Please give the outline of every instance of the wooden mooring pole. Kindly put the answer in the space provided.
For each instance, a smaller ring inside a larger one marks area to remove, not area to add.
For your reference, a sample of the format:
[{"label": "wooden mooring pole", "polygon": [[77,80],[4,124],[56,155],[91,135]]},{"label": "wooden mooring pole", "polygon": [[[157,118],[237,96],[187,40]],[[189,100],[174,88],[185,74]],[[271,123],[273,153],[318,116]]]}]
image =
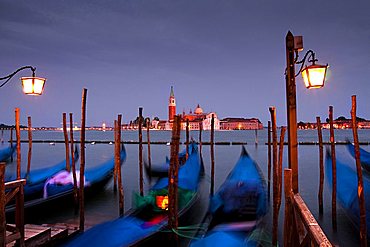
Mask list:
[{"label": "wooden mooring pole", "polygon": [[366,213],[366,208],[364,195],[364,191],[362,171],[361,163],[360,158],[360,153],[359,146],[357,129],[356,112],[356,96],[352,94],[352,106],[351,110],[352,126],[354,141],[355,152],[356,166],[358,181],[358,193],[357,195],[359,200],[360,216],[360,241],[361,247],[366,247],[367,245],[367,236]]},{"label": "wooden mooring pole", "polygon": [[292,170],[287,168],[285,169],[284,170],[284,185],[285,203],[284,222],[283,237],[284,247],[289,247],[293,246],[293,242],[292,244],[294,232],[292,228],[293,228],[293,222],[294,218],[293,215],[294,211],[292,210],[293,208],[293,204],[291,196],[293,194],[292,185]]},{"label": "wooden mooring pole", "polygon": [[[10,130],[10,144],[12,148],[13,145],[13,127],[11,127]],[[10,160],[12,163],[13,161],[13,155],[11,155]]]},{"label": "wooden mooring pole", "polygon": [[258,131],[259,130],[255,129],[255,146],[259,145],[258,144]]},{"label": "wooden mooring pole", "polygon": [[21,179],[21,148],[20,131],[20,109],[18,108],[15,109],[16,134],[17,150],[17,178],[18,180]]},{"label": "wooden mooring pole", "polygon": [[186,160],[188,159],[189,153],[189,119],[186,119]]},{"label": "wooden mooring pole", "polygon": [[116,135],[115,133],[116,138],[115,147],[115,157],[117,172],[118,185],[119,195],[119,216],[122,217],[124,213],[124,194],[122,182],[121,165],[121,159],[120,155],[121,147],[121,127],[122,115],[120,114],[118,115],[118,119],[119,120],[115,121],[115,127]]},{"label": "wooden mooring pole", "polygon": [[278,183],[279,181],[278,176],[278,172],[277,145],[277,137],[276,116],[276,112],[275,107],[270,107],[269,109],[271,117],[272,125],[272,129],[273,151],[273,221],[272,244],[273,246],[277,246],[278,231],[278,188],[279,190]]},{"label": "wooden mooring pole", "polygon": [[270,200],[270,189],[271,173],[271,121],[268,121],[268,197]]},{"label": "wooden mooring pole", "polygon": [[32,117],[28,116],[28,155],[27,172],[27,177],[30,172],[31,166],[32,150],[32,127],[31,118]]},{"label": "wooden mooring pole", "polygon": [[202,136],[203,124],[201,121],[199,124],[199,152],[201,156],[202,153]]},{"label": "wooden mooring pole", "polygon": [[336,163],[335,142],[334,134],[333,119],[333,106],[329,106],[329,112],[330,132],[330,142],[331,146],[332,162],[332,226],[335,232],[337,229],[337,222],[336,201],[337,184],[336,171]]},{"label": "wooden mooring pole", "polygon": [[63,122],[63,129],[65,145],[66,164],[66,171],[69,172],[70,172],[70,165],[69,148],[69,141],[68,137],[67,126],[66,113],[64,113],[62,114]]},{"label": "wooden mooring pole", "polygon": [[80,165],[80,188],[79,192],[80,206],[80,225],[79,227],[81,232],[85,231],[84,230],[85,217],[84,210],[84,180],[85,160],[85,135],[86,115],[86,108],[87,94],[87,90],[88,89],[84,88],[82,94],[82,99],[81,120],[81,137],[80,144],[81,144],[80,148],[81,152]]},{"label": "wooden mooring pole", "polygon": [[118,150],[117,146],[119,146],[118,141],[118,129],[117,120],[114,120],[114,192],[118,191],[117,190],[118,174]]},{"label": "wooden mooring pole", "polygon": [[319,116],[316,117],[317,123],[318,136],[319,146],[319,163],[320,175],[319,190],[318,194],[319,210],[319,215],[322,216],[323,214],[323,197],[324,177],[324,168],[323,149],[323,145],[322,130],[321,121]]},{"label": "wooden mooring pole", "polygon": [[143,120],[142,112],[143,108],[141,107],[139,107],[139,115],[138,124],[139,144],[139,177],[140,195],[143,196],[144,194],[144,189],[143,172],[143,160],[142,153],[143,149],[142,140],[142,118]]},{"label": "wooden mooring pole", "polygon": [[4,162],[0,162],[0,247],[5,247],[6,245],[6,223],[5,206],[6,202],[5,187],[5,182],[4,178],[5,174],[5,169],[6,163]]},{"label": "wooden mooring pole", "polygon": [[76,167],[75,162],[74,143],[73,122],[73,114],[71,113],[69,113],[70,121],[70,146],[72,165],[71,163],[72,169],[73,182],[73,186],[74,202],[75,214],[77,214],[78,210],[78,195],[77,182]]},{"label": "wooden mooring pole", "polygon": [[146,123],[147,129],[147,140],[148,158],[149,175],[150,180],[151,178],[151,154],[150,133],[150,122],[148,118]]},{"label": "wooden mooring pole", "polygon": [[284,140],[285,136],[286,128],[287,127],[283,126],[281,128],[280,140],[279,145],[279,149],[278,168],[278,186],[277,211],[279,215],[279,213],[281,204],[282,190],[282,168],[283,158]]},{"label": "wooden mooring pole", "polygon": [[212,113],[211,124],[211,136],[210,145],[211,163],[211,182],[210,195],[213,195],[214,193],[214,183],[215,169],[214,152],[214,116]]},{"label": "wooden mooring pole", "polygon": [[176,233],[178,226],[178,177],[179,161],[178,157],[181,125],[181,118],[179,115],[175,115],[175,116],[172,128],[171,152],[169,175],[169,189],[168,187],[169,195],[169,205],[168,210],[169,216],[168,220],[169,228],[174,232],[170,235],[171,239],[170,240],[172,244],[171,246],[178,246],[178,237]]}]

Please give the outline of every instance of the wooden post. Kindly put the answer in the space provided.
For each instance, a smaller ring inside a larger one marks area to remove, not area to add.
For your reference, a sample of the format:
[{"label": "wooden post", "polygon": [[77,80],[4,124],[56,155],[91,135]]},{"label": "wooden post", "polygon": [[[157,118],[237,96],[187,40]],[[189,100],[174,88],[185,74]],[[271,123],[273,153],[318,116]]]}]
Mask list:
[{"label": "wooden post", "polygon": [[66,119],[66,113],[63,113],[63,130],[65,143],[65,147],[66,163],[66,168],[67,172],[70,172],[70,165],[69,148],[69,144],[67,128]]},{"label": "wooden post", "polygon": [[214,193],[214,183],[215,169],[214,152],[214,116],[212,113],[211,124],[211,138],[210,143],[211,161],[211,183],[210,194],[213,195]]},{"label": "wooden post", "polygon": [[21,150],[20,133],[20,112],[19,108],[16,108],[15,111],[15,116],[16,128],[16,132],[17,150],[17,178],[18,180],[21,179]]},{"label": "wooden post", "polygon": [[297,123],[296,100],[296,94],[295,71],[295,59],[294,38],[293,34],[289,30],[286,36],[286,59],[287,63],[286,70],[286,95],[288,135],[288,164],[292,171],[292,185],[294,193],[299,193],[298,178],[298,151],[297,128]]},{"label": "wooden post", "polygon": [[283,125],[281,128],[280,140],[279,147],[279,151],[278,170],[278,188],[277,205],[277,212],[279,212],[281,204],[282,190],[282,172],[283,154],[284,144],[284,140],[286,129],[285,125],[284,127]]},{"label": "wooden post", "polygon": [[[179,161],[178,157],[179,149],[180,134],[181,124],[181,119],[179,115],[175,115],[173,125],[172,131],[171,150],[170,166],[169,173],[169,184],[168,188],[169,194],[169,216],[168,220],[169,226],[171,230],[173,229],[176,233],[178,226],[178,175]],[[173,246],[178,246],[178,237],[175,233],[171,235],[171,240],[174,241]]]},{"label": "wooden post", "polygon": [[329,111],[330,131],[330,142],[331,146],[332,162],[332,225],[334,230],[336,231],[337,230],[337,226],[336,199],[337,186],[336,169],[336,163],[335,144],[334,134],[333,119],[333,106],[329,106]]},{"label": "wooden post", "polygon": [[[13,127],[11,127],[10,130],[10,144],[12,148],[13,145]],[[11,162],[13,162],[13,156],[12,154],[10,158]]]},{"label": "wooden post", "polygon": [[323,153],[323,146],[322,129],[320,117],[317,116],[316,118],[317,122],[318,135],[319,145],[319,163],[320,175],[319,190],[318,194],[319,210],[319,214],[322,215],[323,213],[323,196],[324,176],[324,164]]},{"label": "wooden post", "polygon": [[259,145],[258,144],[258,131],[259,130],[255,129],[255,146]]},{"label": "wooden post", "polygon": [[5,208],[6,200],[5,195],[6,197],[5,190],[5,182],[4,178],[5,174],[5,169],[6,163],[4,162],[0,162],[0,247],[5,247],[6,245],[6,219]]},{"label": "wooden post", "polygon": [[366,247],[367,245],[367,237],[366,214],[366,210],[364,194],[364,188],[363,183],[362,170],[360,158],[360,153],[359,146],[357,129],[356,112],[356,96],[352,94],[352,105],[351,112],[352,122],[352,126],[354,141],[355,153],[356,165],[358,181],[358,190],[357,188],[358,193],[357,193],[359,201],[360,215],[360,243],[362,247]]},{"label": "wooden post", "polygon": [[78,195],[77,182],[76,167],[75,162],[74,143],[73,124],[73,114],[71,113],[69,113],[70,121],[70,146],[71,154],[72,166],[73,184],[75,210],[75,214],[77,214],[78,208]]},{"label": "wooden post", "polygon": [[139,107],[139,127],[138,125],[139,131],[138,130],[139,134],[139,179],[140,191],[140,195],[143,196],[144,194],[144,190],[143,173],[143,160],[142,153],[143,149],[142,142],[142,117],[143,119],[142,112],[143,108],[141,107]]},{"label": "wooden post", "polygon": [[203,125],[201,121],[199,124],[199,150],[201,156],[202,153],[202,135]]},{"label": "wooden post", "polygon": [[82,93],[82,97],[81,124],[81,139],[80,144],[81,144],[80,148],[81,152],[80,165],[80,188],[79,192],[80,200],[80,231],[83,232],[84,230],[85,217],[84,212],[84,180],[85,160],[85,139],[86,109],[87,94],[87,90],[88,89],[84,88]]},{"label": "wooden post", "polygon": [[292,189],[292,170],[285,167],[284,172],[284,185],[285,203],[284,224],[283,236],[284,240],[284,247],[288,247],[293,246],[292,243],[292,239],[293,233],[292,228],[293,216],[292,218],[293,212],[293,210],[291,196],[293,192]]},{"label": "wooden post", "polygon": [[122,217],[124,213],[124,195],[122,182],[121,165],[121,159],[120,155],[121,147],[121,126],[122,116],[120,113],[118,116],[118,120],[114,122],[116,122],[116,133],[117,131],[116,138],[116,163],[118,179],[119,200],[119,216]]},{"label": "wooden post", "polygon": [[28,155],[27,172],[27,177],[30,172],[31,166],[32,150],[32,129],[31,118],[32,117],[28,116]]},{"label": "wooden post", "polygon": [[146,123],[147,127],[147,137],[148,153],[148,160],[149,172],[150,170],[149,175],[150,179],[151,177],[151,154],[150,139],[150,122],[148,118]]},{"label": "wooden post", "polygon": [[186,119],[186,160],[188,159],[189,153],[189,119]]},{"label": "wooden post", "polygon": [[268,121],[268,198],[270,198],[270,189],[271,173],[271,121]]},{"label": "wooden post", "polygon": [[278,222],[278,189],[279,191],[278,182],[279,182],[278,178],[277,149],[277,141],[276,112],[275,107],[270,107],[269,109],[271,117],[272,124],[273,148],[273,225],[272,240],[272,244],[273,246],[277,246]]},{"label": "wooden post", "polygon": [[121,162],[121,158],[120,154],[121,148],[121,139],[122,121],[122,116],[123,115],[119,114],[117,124],[118,122],[118,140],[120,145],[118,148],[119,158],[118,173],[118,177],[119,201],[120,213],[119,211],[120,216],[123,216],[124,214],[124,193],[122,181]]},{"label": "wooden post", "polygon": [[114,150],[114,158],[115,162],[114,165],[113,182],[113,189],[116,194],[117,191],[117,187],[118,173],[117,156],[117,147],[116,145],[118,141],[117,140],[117,120],[114,120],[114,141],[115,145]]},{"label": "wooden post", "polygon": [[24,184],[22,183],[21,182],[17,190],[19,190],[15,197],[16,201],[15,221],[15,224],[18,229],[19,229],[20,237],[21,238],[16,241],[16,246],[25,246],[24,243],[24,238],[25,234],[24,229]]}]

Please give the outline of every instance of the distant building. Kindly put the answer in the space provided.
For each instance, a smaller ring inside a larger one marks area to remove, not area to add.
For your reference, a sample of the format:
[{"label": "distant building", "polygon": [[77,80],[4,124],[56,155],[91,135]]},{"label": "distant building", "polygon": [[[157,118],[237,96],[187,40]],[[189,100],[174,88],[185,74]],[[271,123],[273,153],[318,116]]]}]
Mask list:
[{"label": "distant building", "polygon": [[176,114],[176,102],[173,89],[173,86],[171,86],[171,90],[169,99],[168,112],[169,114],[168,121],[171,122],[173,121]]},{"label": "distant building", "polygon": [[263,129],[263,126],[259,119],[253,118],[249,119],[243,118],[225,118],[220,121],[220,129],[225,130],[248,130],[259,129]]},{"label": "distant building", "polygon": [[214,112],[204,113],[202,107],[201,109],[199,103],[194,111],[194,113],[190,110],[191,111],[187,114],[183,113],[181,117],[182,122],[181,127],[181,129],[186,129],[186,124],[188,120],[189,124],[189,130],[199,130],[201,124],[203,130],[211,130],[212,118],[213,115],[214,123],[214,130],[219,130],[220,128],[220,121],[217,116],[218,115]]},{"label": "distant building", "polygon": [[[248,130],[263,129],[263,126],[259,119],[255,118],[245,119],[247,118],[227,118],[220,120],[215,112],[204,112],[199,103],[193,112],[190,108],[189,114],[184,111],[181,115],[181,129],[186,131],[187,121],[189,124],[189,130],[198,130],[202,127],[202,130],[211,130],[212,122],[212,116],[214,121],[214,130]],[[151,124],[152,128],[162,130],[172,130],[173,122],[174,118],[176,114],[176,99],[175,99],[173,87],[171,85],[171,89],[168,104],[168,120],[153,120]]]},{"label": "distant building", "polygon": [[[217,116],[215,112],[204,113],[202,108],[198,104],[194,112],[190,111],[188,114],[182,113],[181,118],[181,129],[186,131],[186,126],[187,120],[189,123],[189,130],[199,130],[201,125],[203,130],[211,130],[212,115],[214,119],[214,129],[219,131],[220,127],[220,121]],[[166,130],[172,130],[173,121],[176,114],[176,99],[175,99],[173,87],[171,86],[168,108],[168,119],[166,122],[165,120],[153,121],[152,124],[153,128],[157,129]]]}]

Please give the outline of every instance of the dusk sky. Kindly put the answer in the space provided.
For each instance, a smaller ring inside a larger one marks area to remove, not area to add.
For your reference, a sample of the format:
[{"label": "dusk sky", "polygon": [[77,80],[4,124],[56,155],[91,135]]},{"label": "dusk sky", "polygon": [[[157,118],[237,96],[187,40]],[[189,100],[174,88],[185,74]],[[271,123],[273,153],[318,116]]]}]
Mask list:
[{"label": "dusk sky", "polygon": [[167,104],[171,86],[173,86],[177,103],[177,113],[188,112],[199,104],[205,112],[215,111],[219,118],[232,117],[259,118],[265,127],[270,119],[269,106],[275,106],[278,126],[286,125],[286,103],[284,70],[286,66],[285,37],[289,30],[295,35],[303,35],[304,51],[299,53],[301,59],[310,48],[315,52],[320,64],[329,64],[325,88],[307,91],[300,74],[297,78],[297,121],[314,122],[319,115],[323,123],[328,116],[329,105],[334,107],[334,119],[342,115],[350,119],[351,95],[357,96],[357,116],[370,119],[369,97],[370,93],[370,0],[347,0],[307,1],[285,0],[134,0],[77,0],[31,0],[0,0],[0,77],[6,76],[22,66],[29,65],[37,67],[36,75],[47,78],[44,94],[38,97],[23,95],[19,77],[32,75],[30,71],[21,71],[6,85],[0,89],[0,123],[14,124],[14,108],[20,107],[21,123],[27,125],[27,117],[32,116],[32,125],[36,127],[47,126],[61,127],[62,113],[73,113],[75,122],[81,123],[81,98],[83,88],[87,88],[87,126],[98,126],[105,122],[110,126],[120,113],[124,124],[136,118],[139,107],[143,107],[143,116],[168,118]]}]

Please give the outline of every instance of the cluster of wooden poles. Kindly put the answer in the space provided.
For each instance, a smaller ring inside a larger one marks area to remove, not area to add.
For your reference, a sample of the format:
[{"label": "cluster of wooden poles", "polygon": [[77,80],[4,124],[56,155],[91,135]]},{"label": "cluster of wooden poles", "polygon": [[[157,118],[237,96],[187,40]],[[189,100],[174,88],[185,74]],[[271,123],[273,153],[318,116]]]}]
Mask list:
[{"label": "cluster of wooden poles", "polygon": [[[272,242],[274,246],[277,246],[278,238],[278,216],[281,205],[282,183],[282,160],[283,154],[284,138],[286,127],[282,125],[281,129],[279,145],[279,153],[278,149],[276,115],[276,111],[275,107],[269,107],[271,121],[268,121],[268,195],[270,195],[271,167],[271,157],[273,165],[272,170],[273,174],[273,227]],[[79,204],[80,224],[80,230],[84,232],[84,181],[85,159],[85,125],[87,90],[84,88],[82,94],[81,134],[80,177],[80,185],[78,190],[75,164],[74,159],[73,117],[72,113],[69,114],[70,120],[70,140],[68,139],[66,113],[63,113],[63,127],[65,143],[66,161],[66,171],[73,171],[74,190],[75,210]],[[180,115],[176,115],[173,123],[171,145],[171,154],[169,176],[170,180],[169,187],[169,227],[176,229],[178,225],[177,212],[177,181],[179,161],[178,159],[181,123]],[[362,173],[360,159],[356,118],[356,96],[352,96],[352,108],[351,113],[355,148],[356,166],[358,177],[358,193],[360,205],[360,236],[361,246],[366,246],[367,241],[366,228],[366,211],[364,199]],[[118,119],[114,121],[115,125],[115,160],[114,183],[114,190],[117,191],[117,183],[119,194],[119,215],[124,216],[124,193],[122,185],[120,159],[121,137],[121,131],[122,127],[121,123],[122,115],[118,114]],[[337,227],[336,210],[336,179],[335,146],[333,120],[333,107],[329,105],[330,137],[330,144],[333,161],[332,207],[332,222],[333,228],[335,231]],[[320,178],[318,197],[320,215],[323,215],[323,187],[324,179],[323,156],[323,144],[320,117],[317,117],[319,148],[319,156]],[[139,179],[140,195],[144,196],[142,128],[142,107],[139,107]],[[19,111],[17,107],[15,111],[16,127],[17,155],[17,180],[21,179],[21,165]],[[284,245],[292,243],[292,219],[290,219],[289,209],[286,202],[285,210],[284,237]],[[214,173],[215,169],[214,156],[214,119],[212,115],[210,149],[211,159],[211,196],[214,192]],[[28,133],[29,147],[28,154],[27,173],[29,173],[31,168],[32,146],[32,132],[31,117],[28,117]],[[298,199],[289,201],[294,202],[301,201],[301,205],[299,205],[301,218],[309,217],[310,212],[302,213],[306,207],[304,203],[296,193]],[[148,160],[149,169],[151,169],[151,160],[149,128],[147,128]],[[186,159],[188,155],[189,137],[189,123],[187,120],[186,125]],[[289,176],[288,175],[285,186],[286,200],[292,199],[289,188]],[[321,228],[315,228],[314,232],[308,231],[312,238],[321,234],[325,236],[322,232]],[[202,128],[200,128],[199,134],[200,154],[202,146]],[[317,240],[326,243],[330,243],[324,236]],[[291,174],[290,169],[285,169],[284,174]],[[70,165],[69,152],[71,152],[72,160]]]},{"label": "cluster of wooden poles", "polygon": [[[284,169],[285,206],[284,227],[284,246],[298,246],[300,241],[313,241],[316,245],[325,246],[331,246],[330,242],[325,235],[308,209],[303,200],[298,193],[293,193],[291,177],[293,176],[291,169]],[[278,242],[278,217],[281,204],[282,184],[282,158],[283,154],[284,138],[286,127],[282,125],[281,129],[279,145],[279,152],[278,148],[276,118],[276,110],[274,106],[269,108],[272,121],[268,121],[268,196],[270,194],[271,168],[273,177],[273,218],[272,241],[273,246],[277,246]],[[353,136],[355,148],[356,167],[358,178],[358,192],[360,212],[360,238],[361,246],[367,246],[366,219],[366,211],[363,188],[363,184],[357,128],[356,115],[356,96],[353,94],[351,112]],[[330,141],[330,145],[332,156],[332,179],[332,226],[334,231],[337,231],[336,193],[337,189],[336,168],[335,143],[333,117],[333,106],[329,106]],[[321,122],[320,117],[316,117],[319,143],[319,165],[320,173],[318,197],[319,211],[320,217],[323,213],[323,198],[324,172],[323,143]],[[302,223],[308,232],[305,239],[299,239],[304,234],[302,230]],[[301,222],[297,221],[298,216],[301,218]],[[273,166],[271,167],[271,152]]]},{"label": "cluster of wooden poles", "polygon": [[[73,114],[69,113],[70,134],[68,137],[67,122],[67,114],[63,112],[63,130],[65,146],[66,165],[66,169],[69,173],[72,169],[74,187],[73,192],[75,208],[75,213],[79,212],[80,220],[79,227],[80,231],[84,231],[85,224],[84,201],[84,182],[85,160],[85,137],[87,90],[85,87],[82,92],[81,120],[80,141],[80,186],[77,185],[77,180],[74,148],[75,148],[73,128]],[[180,140],[181,120],[180,115],[176,115],[173,124],[171,146],[171,154],[169,175],[170,179],[169,188],[169,226],[174,229],[178,228],[177,209],[177,182],[179,160],[178,157]],[[120,113],[114,123],[114,143],[115,141],[114,156],[115,163],[114,170],[114,191],[116,192],[118,186],[119,198],[119,216],[124,216],[124,192],[122,184],[121,163],[120,156],[121,144],[122,116]],[[143,108],[139,107],[139,114],[139,179],[140,195],[144,196],[143,160],[142,119]],[[21,165],[20,111],[17,107],[15,110],[15,124],[17,148],[17,180],[21,180]],[[28,152],[27,173],[31,172],[32,148],[32,123],[30,115],[28,118]],[[211,168],[212,172],[211,187],[211,193],[213,193],[214,181],[214,116],[212,116],[211,139]],[[147,128],[148,159],[149,171],[151,168],[151,161],[150,138],[149,128]],[[189,152],[189,120],[186,123],[186,160]],[[199,146],[200,154],[202,151],[202,126],[200,123],[199,142]],[[13,129],[11,129],[10,138],[10,143],[13,144]]]}]

